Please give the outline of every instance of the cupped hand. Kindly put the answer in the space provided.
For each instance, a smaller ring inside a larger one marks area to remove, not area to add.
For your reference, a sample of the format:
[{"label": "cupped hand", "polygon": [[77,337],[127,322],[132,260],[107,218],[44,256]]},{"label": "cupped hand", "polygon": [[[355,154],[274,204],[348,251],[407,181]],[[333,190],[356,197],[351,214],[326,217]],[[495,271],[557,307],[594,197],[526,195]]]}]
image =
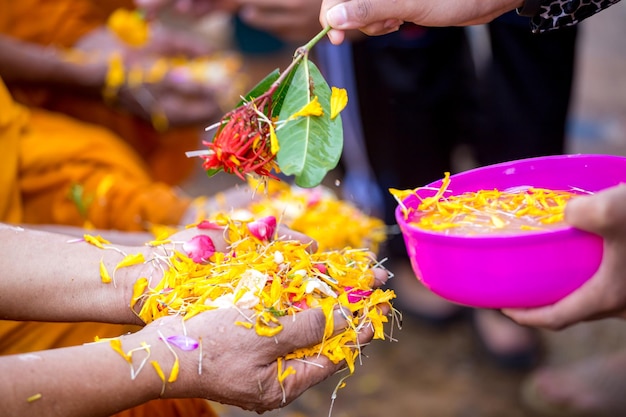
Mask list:
[{"label": "cupped hand", "polygon": [[[142,332],[158,332],[161,338],[183,334],[202,342],[202,351],[179,352],[181,366],[178,379],[167,387],[164,397],[200,397],[258,412],[263,412],[287,405],[309,388],[321,382],[346,366],[344,362],[334,363],[324,355],[316,355],[300,360],[293,359],[285,361],[281,364],[283,372],[290,367],[296,372],[283,379],[282,386],[278,378],[278,359],[301,348],[312,347],[322,342],[325,326],[325,317],[321,309],[311,309],[289,316],[278,318],[283,327],[278,334],[272,337],[259,336],[253,329],[248,329],[236,323],[249,321],[253,312],[232,308],[223,308],[199,314],[183,322],[181,318],[171,316],[160,319],[148,325]],[[334,335],[347,328],[346,311],[338,309],[333,313]],[[358,336],[359,345],[363,346],[373,339],[373,330],[368,326],[363,326]],[[382,285],[386,280],[386,275],[379,271],[374,286]],[[388,313],[388,306],[381,306],[383,312]]]},{"label": "cupped hand", "polygon": [[567,204],[564,220],[575,227],[602,236],[604,240],[604,249],[602,262],[597,272],[583,285],[568,296],[553,305],[529,309],[505,309],[504,313],[520,324],[551,329],[561,329],[578,322],[611,317],[626,318],[626,185],[622,184],[591,196],[578,197]]},{"label": "cupped hand", "polygon": [[384,34],[396,31],[403,22],[410,22],[424,26],[464,26],[485,23],[504,13],[522,5],[523,0],[398,0],[394,1],[382,0],[323,0],[320,13],[319,20],[323,27],[329,25],[333,28],[328,35],[332,43],[339,44],[344,41],[346,29],[358,29],[371,36]]}]

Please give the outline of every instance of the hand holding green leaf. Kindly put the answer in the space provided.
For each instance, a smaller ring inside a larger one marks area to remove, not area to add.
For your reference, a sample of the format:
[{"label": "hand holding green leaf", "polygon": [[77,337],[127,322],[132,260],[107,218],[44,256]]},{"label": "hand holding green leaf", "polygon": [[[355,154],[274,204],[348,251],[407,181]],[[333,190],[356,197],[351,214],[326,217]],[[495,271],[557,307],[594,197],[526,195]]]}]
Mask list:
[{"label": "hand holding green leaf", "polygon": [[247,174],[276,178],[273,172],[293,176],[298,186],[309,188],[319,185],[328,171],[336,167],[341,155],[343,144],[343,129],[339,112],[347,105],[347,94],[344,89],[330,88],[318,68],[309,59],[309,51],[331,29],[327,27],[308,43],[296,50],[293,61],[282,74],[277,70],[269,74],[246,95],[237,107],[229,112],[214,126],[217,130],[211,142],[204,142],[208,150],[188,153],[189,156],[199,156],[204,160],[203,165],[210,176],[222,170],[236,175],[244,179]]}]

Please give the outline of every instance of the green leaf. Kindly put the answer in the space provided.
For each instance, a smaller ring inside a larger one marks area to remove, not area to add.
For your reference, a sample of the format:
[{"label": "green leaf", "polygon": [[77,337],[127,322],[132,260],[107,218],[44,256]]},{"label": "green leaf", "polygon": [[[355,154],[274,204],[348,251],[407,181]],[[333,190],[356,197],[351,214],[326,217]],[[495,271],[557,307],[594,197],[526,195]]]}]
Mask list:
[{"label": "green leaf", "polygon": [[[273,84],[279,78],[280,74],[279,69],[275,69],[250,90],[244,97],[244,98],[237,103],[236,107],[239,107],[257,97],[263,94],[269,90]],[[290,83],[295,71],[291,71],[277,88],[272,97],[273,102],[272,111],[272,115],[279,114],[283,102],[289,88]]]},{"label": "green leaf", "polygon": [[330,102],[331,90],[317,67],[305,57],[295,70],[291,81],[278,120],[287,120],[317,96],[324,112],[322,116],[313,116],[301,117],[288,121],[277,129],[277,135],[280,147],[277,157],[277,162],[282,172],[286,175],[295,175],[295,181],[298,186],[309,188],[319,185],[328,172],[336,167],[339,161],[343,145],[343,132],[341,118],[330,119]]},{"label": "green leaf", "polygon": [[288,74],[283,82],[279,85],[277,90],[273,96],[273,101],[272,116],[279,115],[286,96],[296,71],[295,70],[300,64],[299,62],[293,70]]},{"label": "green leaf", "polygon": [[237,103],[236,107],[239,107],[248,101],[259,96],[268,91],[271,86],[279,77],[280,73],[279,69],[275,69],[252,88],[248,93],[244,95],[242,100]]}]

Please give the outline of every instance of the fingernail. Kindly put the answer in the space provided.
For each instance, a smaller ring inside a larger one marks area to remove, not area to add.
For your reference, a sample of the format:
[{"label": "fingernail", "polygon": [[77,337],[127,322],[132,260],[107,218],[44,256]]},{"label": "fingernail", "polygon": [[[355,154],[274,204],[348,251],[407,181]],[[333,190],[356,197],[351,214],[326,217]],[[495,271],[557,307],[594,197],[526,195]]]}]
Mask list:
[{"label": "fingernail", "polygon": [[347,327],[347,321],[351,314],[349,310],[342,307],[336,310],[335,310],[333,314],[334,326],[335,331],[339,331]]},{"label": "fingernail", "polygon": [[328,24],[333,28],[342,29],[342,25],[345,25],[347,22],[347,14],[345,6],[341,4],[339,4],[328,10],[326,16]]}]

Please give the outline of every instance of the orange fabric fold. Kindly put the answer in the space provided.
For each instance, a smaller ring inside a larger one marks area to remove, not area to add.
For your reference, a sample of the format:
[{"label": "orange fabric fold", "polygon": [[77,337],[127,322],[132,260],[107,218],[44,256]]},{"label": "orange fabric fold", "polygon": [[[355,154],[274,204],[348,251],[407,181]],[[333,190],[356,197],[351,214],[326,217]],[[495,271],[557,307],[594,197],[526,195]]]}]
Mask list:
[{"label": "orange fabric fold", "polygon": [[[23,221],[27,223],[49,223],[82,226],[86,219],[97,228],[132,231],[147,230],[153,224],[177,224],[190,203],[190,199],[177,194],[176,190],[165,184],[153,182],[145,165],[128,145],[104,128],[79,122],[63,115],[36,109],[31,109],[31,124],[21,137],[19,151],[20,155],[19,182],[22,197]],[[87,202],[88,210],[86,218],[80,213],[76,202],[70,198],[72,187],[82,187],[83,201]]]}]

